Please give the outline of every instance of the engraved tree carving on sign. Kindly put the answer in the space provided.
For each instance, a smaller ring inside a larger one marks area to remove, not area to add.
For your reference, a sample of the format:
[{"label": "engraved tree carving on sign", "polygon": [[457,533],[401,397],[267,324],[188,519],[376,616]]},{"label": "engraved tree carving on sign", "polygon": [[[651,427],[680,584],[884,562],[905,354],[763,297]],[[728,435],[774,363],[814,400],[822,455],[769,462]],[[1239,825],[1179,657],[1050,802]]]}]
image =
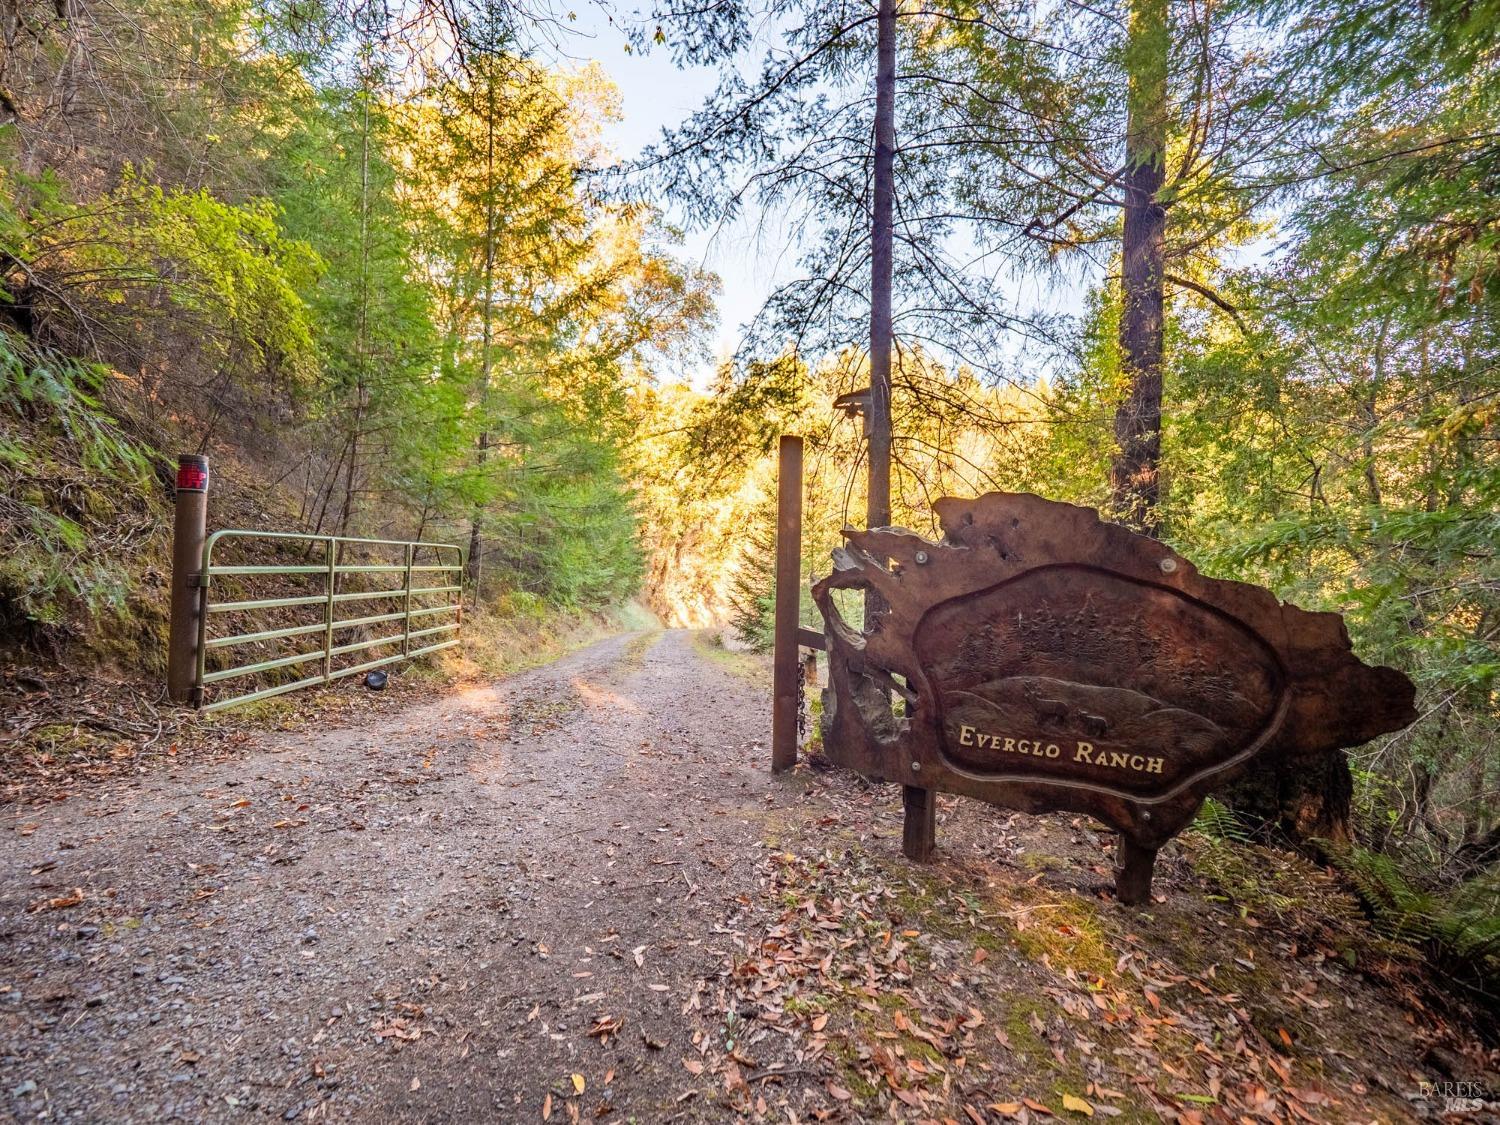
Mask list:
[{"label": "engraved tree carving on sign", "polygon": [[[1368,667],[1354,657],[1341,617],[1282,604],[1265,588],[1207,578],[1161,543],[1100,520],[1094,511],[1026,495],[993,493],[973,500],[943,499],[935,505],[945,538],[935,543],[900,529],[847,530],[832,573],[812,589],[830,639],[830,688],[825,692],[824,743],[831,760],[906,786],[908,854],[924,859],[932,844],[932,791],[956,792],[1027,811],[1068,810],[1089,813],[1122,833],[1117,888],[1126,902],[1146,897],[1156,850],[1191,820],[1206,795],[1264,754],[1303,760],[1363,742],[1413,721],[1413,685],[1394,669]],[[848,627],[832,601],[836,589],[872,589],[885,607],[862,633]]]}]

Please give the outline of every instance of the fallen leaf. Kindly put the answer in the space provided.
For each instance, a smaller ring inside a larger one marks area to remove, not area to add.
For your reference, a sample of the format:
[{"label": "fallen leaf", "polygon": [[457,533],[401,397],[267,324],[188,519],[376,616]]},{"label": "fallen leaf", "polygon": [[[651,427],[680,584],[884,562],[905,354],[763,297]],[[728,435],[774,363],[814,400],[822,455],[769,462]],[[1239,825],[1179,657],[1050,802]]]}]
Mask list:
[{"label": "fallen leaf", "polygon": [[592,1038],[599,1038],[602,1044],[607,1044],[611,1036],[617,1035],[623,1023],[621,1019],[606,1015],[595,1018],[587,1034]]},{"label": "fallen leaf", "polygon": [[396,1018],[383,1025],[372,1027],[372,1034],[378,1039],[393,1039],[399,1041],[415,1041],[420,1039],[422,1033],[420,1028],[411,1028],[404,1019]]},{"label": "fallen leaf", "polygon": [[1094,1108],[1089,1102],[1072,1094],[1064,1093],[1062,1097],[1063,1109],[1090,1117],[1094,1116]]},{"label": "fallen leaf", "polygon": [[421,1083],[420,1078],[414,1076],[409,1086],[409,1091],[414,1092],[421,1088]]},{"label": "fallen leaf", "polygon": [[848,1090],[834,1083],[829,1082],[826,1088],[830,1096],[840,1101],[848,1101],[852,1099],[852,1093]]},{"label": "fallen leaf", "polygon": [[83,901],[84,893],[81,887],[75,887],[70,894],[39,901],[28,907],[28,912],[35,913],[47,910],[62,909],[78,905]]},{"label": "fallen leaf", "polygon": [[544,1121],[549,1120],[552,1112],[552,1096],[549,1091],[545,1097],[542,1109],[542,1118]]},{"label": "fallen leaf", "polygon": [[576,1093],[581,1094],[585,1091],[586,1083],[584,1076],[575,1072],[571,1077],[572,1084]]},{"label": "fallen leaf", "polygon": [[702,1074],[704,1066],[700,1060],[685,1058],[682,1061],[683,1067],[690,1073],[696,1076]]},{"label": "fallen leaf", "polygon": [[1208,1105],[1217,1104],[1217,1098],[1212,1096],[1189,1093],[1183,1093],[1173,1095],[1180,1100],[1200,1104]]}]

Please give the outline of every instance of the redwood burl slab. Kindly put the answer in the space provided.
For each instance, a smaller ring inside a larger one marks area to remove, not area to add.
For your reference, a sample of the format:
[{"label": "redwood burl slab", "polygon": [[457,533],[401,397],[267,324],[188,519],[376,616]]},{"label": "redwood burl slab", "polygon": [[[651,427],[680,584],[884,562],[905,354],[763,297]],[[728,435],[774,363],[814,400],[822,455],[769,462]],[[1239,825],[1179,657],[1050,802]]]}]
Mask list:
[{"label": "redwood burl slab", "polygon": [[[942,498],[935,505],[944,538],[936,543],[901,529],[845,530],[847,546],[834,551],[834,572],[812,588],[829,640],[830,672],[823,722],[825,753],[835,762],[907,786],[907,853],[922,859],[930,849],[930,791],[947,791],[1030,812],[1065,810],[1090,814],[1121,832],[1120,898],[1137,902],[1147,896],[1156,849],[1190,822],[1206,795],[1269,756],[1306,763],[1413,722],[1413,685],[1396,669],[1367,666],[1354,656],[1342,617],[1285,605],[1264,587],[1207,578],[1162,543],[1101,520],[1095,511],[1023,494],[993,493],[973,499]],[[875,591],[884,606],[861,633],[847,625],[833,601],[839,589]]]}]

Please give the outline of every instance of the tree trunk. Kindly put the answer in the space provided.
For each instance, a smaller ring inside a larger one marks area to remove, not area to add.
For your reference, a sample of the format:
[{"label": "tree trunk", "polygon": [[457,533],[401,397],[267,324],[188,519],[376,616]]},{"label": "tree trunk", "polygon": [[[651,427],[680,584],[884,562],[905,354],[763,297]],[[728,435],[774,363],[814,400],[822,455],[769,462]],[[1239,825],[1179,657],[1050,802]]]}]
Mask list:
[{"label": "tree trunk", "polygon": [[[484,289],[482,307],[482,334],[480,408],[487,414],[490,399],[493,334],[493,305],[496,227],[494,166],[496,151],[495,58],[487,59],[486,170],[485,194],[486,206],[486,226],[484,256]],[[477,506],[472,518],[467,576],[472,587],[472,604],[480,605],[483,549],[481,536],[482,506]],[[487,429],[480,433],[478,444],[478,461],[481,468],[487,463],[491,436]],[[487,415],[483,424],[489,424]]]},{"label": "tree trunk", "polygon": [[356,342],[355,409],[352,428],[348,443],[349,456],[346,468],[343,499],[338,521],[338,535],[347,536],[354,510],[361,434],[367,401],[366,375],[369,302],[370,202],[370,76],[367,69],[363,76],[362,102],[359,301]]},{"label": "tree trunk", "polygon": [[[891,524],[891,476],[892,442],[891,400],[893,347],[894,176],[897,0],[879,0],[877,23],[877,51],[871,242],[869,466],[866,527],[871,529]],[[935,832],[935,795],[928,790],[904,786],[906,855],[925,863],[933,851]],[[870,589],[865,597],[865,629],[872,632],[885,607],[878,593]]]},{"label": "tree trunk", "polygon": [[[1122,301],[1118,340],[1125,390],[1115,417],[1116,450],[1111,469],[1111,491],[1115,518],[1147,535],[1160,535],[1163,371],[1164,363],[1164,285],[1166,210],[1159,196],[1165,180],[1168,72],[1171,33],[1167,0],[1130,0],[1125,63],[1128,81],[1122,255]],[[1238,780],[1221,795],[1223,800],[1258,828],[1273,830],[1302,846],[1316,840],[1348,842],[1352,779],[1345,756],[1339,753],[1307,762],[1290,760],[1271,763]]]},{"label": "tree trunk", "polygon": [[889,525],[891,518],[891,370],[893,339],[892,317],[895,113],[895,82],[896,0],[879,0],[877,31],[877,54],[871,245],[869,472],[866,527],[871,528]]},{"label": "tree trunk", "polygon": [[1294,843],[1302,849],[1321,855],[1323,842],[1344,846],[1352,840],[1350,821],[1353,782],[1346,755],[1339,753],[1305,760],[1291,759],[1266,762],[1237,780],[1220,795],[1220,799],[1253,828]]},{"label": "tree trunk", "polygon": [[1126,168],[1120,184],[1125,192],[1122,257],[1122,306],[1119,325],[1119,348],[1126,387],[1115,418],[1116,451],[1111,468],[1111,487],[1115,518],[1153,537],[1159,532],[1162,383],[1163,379],[1165,210],[1159,198],[1165,175],[1167,70],[1169,43],[1167,0],[1132,0],[1125,60],[1128,77]]}]

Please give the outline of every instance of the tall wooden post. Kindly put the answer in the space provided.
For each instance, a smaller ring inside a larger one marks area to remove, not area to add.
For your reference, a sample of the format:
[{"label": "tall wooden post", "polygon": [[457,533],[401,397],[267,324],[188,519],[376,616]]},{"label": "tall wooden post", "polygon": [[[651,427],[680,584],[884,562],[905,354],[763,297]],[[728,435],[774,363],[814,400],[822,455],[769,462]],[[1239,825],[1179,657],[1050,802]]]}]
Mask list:
[{"label": "tall wooden post", "polygon": [[[868,415],[869,471],[866,526],[868,530],[891,524],[891,461],[892,457],[891,376],[893,345],[894,180],[896,64],[898,0],[879,0],[877,8],[877,39],[874,147],[872,182],[870,351],[870,401]],[[935,840],[935,807],[933,795],[926,789],[905,785],[903,795],[905,814],[904,851],[912,859],[924,862],[931,856]],[[866,631],[874,629],[875,620],[884,609],[878,594],[870,590],[865,599]]]},{"label": "tall wooden post", "polygon": [[801,584],[800,574],[803,460],[803,440],[800,436],[782,435],[779,444],[778,504],[774,625],[773,676],[772,772],[782,772],[796,765],[798,752],[798,630]]},{"label": "tall wooden post", "polygon": [[179,455],[176,479],[167,678],[169,699],[179,703],[194,702],[199,624],[202,590],[198,583],[206,532],[206,516],[209,470],[207,457],[195,454]]}]

